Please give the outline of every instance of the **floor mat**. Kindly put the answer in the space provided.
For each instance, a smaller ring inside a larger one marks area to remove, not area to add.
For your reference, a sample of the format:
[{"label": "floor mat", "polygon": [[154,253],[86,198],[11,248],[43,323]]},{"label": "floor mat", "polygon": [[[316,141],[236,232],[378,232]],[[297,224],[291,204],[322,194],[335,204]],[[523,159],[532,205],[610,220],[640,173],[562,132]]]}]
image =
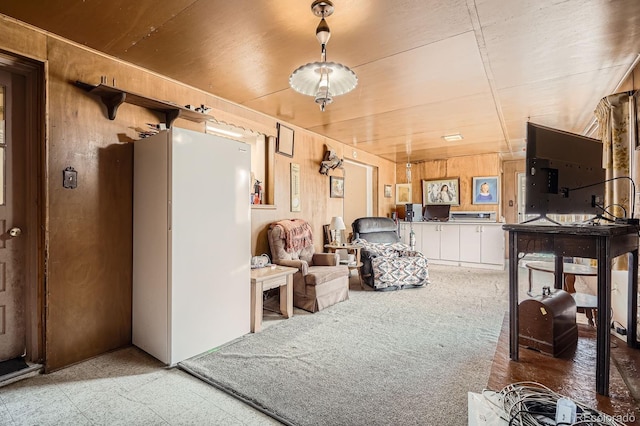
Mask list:
[{"label": "floor mat", "polygon": [[7,375],[19,371],[23,369],[28,368],[28,366],[22,357],[18,357],[20,358],[16,358],[6,361],[0,362],[0,376]]}]

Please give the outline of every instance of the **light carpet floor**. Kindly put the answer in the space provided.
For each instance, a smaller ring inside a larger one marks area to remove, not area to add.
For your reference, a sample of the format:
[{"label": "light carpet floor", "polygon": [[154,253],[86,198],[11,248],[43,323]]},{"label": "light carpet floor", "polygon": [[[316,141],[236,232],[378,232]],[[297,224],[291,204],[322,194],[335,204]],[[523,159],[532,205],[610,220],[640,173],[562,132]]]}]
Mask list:
[{"label": "light carpet floor", "polygon": [[431,284],[423,288],[391,292],[351,291],[349,300],[312,315],[300,315],[269,327],[260,333],[247,335],[211,352],[180,363],[181,368],[259,409],[285,424],[298,425],[467,425],[467,391],[479,392],[486,386],[503,318],[507,309],[508,272],[430,265]]}]

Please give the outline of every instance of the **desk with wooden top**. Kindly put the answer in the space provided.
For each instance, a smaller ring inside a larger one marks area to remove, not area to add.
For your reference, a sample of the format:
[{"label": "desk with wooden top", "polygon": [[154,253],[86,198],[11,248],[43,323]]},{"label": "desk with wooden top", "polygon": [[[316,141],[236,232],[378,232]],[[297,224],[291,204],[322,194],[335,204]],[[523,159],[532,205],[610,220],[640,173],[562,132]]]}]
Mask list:
[{"label": "desk with wooden top", "polygon": [[629,257],[628,287],[627,346],[638,348],[637,336],[638,248],[638,228],[630,225],[542,225],[530,224],[507,224],[502,226],[509,234],[509,301],[510,349],[510,360],[517,361],[519,356],[518,273],[519,255],[529,253],[548,253],[555,256],[555,268],[554,287],[561,290],[563,286],[563,257],[575,257],[597,259],[597,310],[601,313],[597,318],[596,371],[596,390],[598,394],[607,396],[609,392],[610,346],[609,315],[601,314],[611,310],[611,262],[613,258],[625,254]]}]

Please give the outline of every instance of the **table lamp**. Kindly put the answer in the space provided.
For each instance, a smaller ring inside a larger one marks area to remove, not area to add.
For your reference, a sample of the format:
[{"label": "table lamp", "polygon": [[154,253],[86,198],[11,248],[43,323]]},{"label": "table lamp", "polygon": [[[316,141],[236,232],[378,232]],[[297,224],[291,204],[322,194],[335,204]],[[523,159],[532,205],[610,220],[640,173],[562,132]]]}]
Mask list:
[{"label": "table lamp", "polygon": [[342,241],[342,231],[346,229],[344,222],[342,217],[333,217],[329,226],[329,229],[331,233],[331,240],[332,238],[331,245],[339,245]]}]

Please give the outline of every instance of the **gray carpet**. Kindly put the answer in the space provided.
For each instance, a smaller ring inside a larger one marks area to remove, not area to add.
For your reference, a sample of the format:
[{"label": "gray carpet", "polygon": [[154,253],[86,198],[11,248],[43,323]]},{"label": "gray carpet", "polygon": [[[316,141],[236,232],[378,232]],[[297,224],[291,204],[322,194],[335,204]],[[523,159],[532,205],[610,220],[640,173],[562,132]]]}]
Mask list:
[{"label": "gray carpet", "polygon": [[247,335],[219,349],[180,363],[181,368],[258,408],[285,424],[300,425],[467,425],[467,391],[479,392],[486,386],[503,318],[507,309],[508,275],[506,271],[491,271],[430,265],[431,284],[424,288],[391,292],[351,291],[349,300],[312,315],[298,315],[267,328],[260,333]]}]

